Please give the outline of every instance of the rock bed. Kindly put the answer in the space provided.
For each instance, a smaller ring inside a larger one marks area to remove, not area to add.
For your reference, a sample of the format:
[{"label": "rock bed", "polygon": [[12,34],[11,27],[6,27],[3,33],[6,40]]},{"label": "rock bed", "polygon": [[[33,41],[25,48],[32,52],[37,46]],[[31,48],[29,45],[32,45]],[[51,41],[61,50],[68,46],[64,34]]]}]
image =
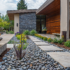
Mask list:
[{"label": "rock bed", "polygon": [[12,49],[8,52],[7,53],[4,57],[3,60],[5,61],[0,62],[0,68],[3,70],[70,70],[69,68],[64,69],[59,63],[53,60],[50,56],[46,54],[47,53],[43,51],[34,44],[31,40],[27,40],[27,44],[28,42],[29,44],[26,50],[26,54],[25,57],[20,60],[16,60],[15,52],[14,49]]}]

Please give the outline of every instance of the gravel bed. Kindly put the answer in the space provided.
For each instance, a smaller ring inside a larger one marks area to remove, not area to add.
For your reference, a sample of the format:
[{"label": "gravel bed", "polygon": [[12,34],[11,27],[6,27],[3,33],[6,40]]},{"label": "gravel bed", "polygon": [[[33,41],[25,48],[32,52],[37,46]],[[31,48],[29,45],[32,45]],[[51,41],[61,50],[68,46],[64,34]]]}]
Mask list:
[{"label": "gravel bed", "polygon": [[6,53],[5,56],[3,58],[4,61],[0,62],[0,68],[3,70],[70,70],[70,68],[66,68],[66,69],[62,67],[64,66],[62,66],[48,55],[47,55],[45,51],[43,51],[33,43],[34,42],[29,39],[27,41],[28,45],[29,44],[26,50],[26,54],[25,57],[20,60],[17,60],[15,54],[14,48],[12,49],[8,52],[7,51],[7,55]]}]

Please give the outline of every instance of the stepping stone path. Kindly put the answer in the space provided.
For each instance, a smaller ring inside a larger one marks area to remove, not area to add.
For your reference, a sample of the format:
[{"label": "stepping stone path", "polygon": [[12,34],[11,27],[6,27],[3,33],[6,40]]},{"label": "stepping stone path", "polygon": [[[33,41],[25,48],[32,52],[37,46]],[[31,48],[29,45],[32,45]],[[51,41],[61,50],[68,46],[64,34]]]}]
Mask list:
[{"label": "stepping stone path", "polygon": [[44,51],[61,51],[63,50],[59,48],[52,45],[48,45],[50,46],[37,46],[40,48]]},{"label": "stepping stone path", "polygon": [[41,40],[35,39],[36,40],[31,40],[34,42],[43,42]]},{"label": "stepping stone path", "polygon": [[[52,58],[58,62],[65,68],[70,67],[70,53],[68,52],[64,52],[63,53],[63,49],[61,49],[55,46],[49,44],[41,41],[36,38],[31,36],[30,38],[33,42],[34,41],[35,44],[44,51],[46,51],[46,53],[52,57]],[[60,51],[58,52],[51,52],[53,51]],[[60,52],[61,50],[62,52]],[[68,70],[70,70],[69,68]]]},{"label": "stepping stone path", "polygon": [[70,53],[66,52],[50,52],[46,53],[49,54],[52,58],[58,62],[64,67],[70,67]]},{"label": "stepping stone path", "polygon": [[38,46],[49,46],[49,44],[44,42],[33,42]]}]

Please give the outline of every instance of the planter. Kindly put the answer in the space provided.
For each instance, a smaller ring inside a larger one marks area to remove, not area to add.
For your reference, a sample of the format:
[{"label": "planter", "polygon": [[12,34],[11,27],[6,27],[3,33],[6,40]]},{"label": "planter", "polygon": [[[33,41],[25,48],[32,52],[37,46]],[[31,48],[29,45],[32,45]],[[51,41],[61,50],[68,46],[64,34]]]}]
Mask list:
[{"label": "planter", "polygon": [[47,31],[42,31],[43,34],[46,34]]}]

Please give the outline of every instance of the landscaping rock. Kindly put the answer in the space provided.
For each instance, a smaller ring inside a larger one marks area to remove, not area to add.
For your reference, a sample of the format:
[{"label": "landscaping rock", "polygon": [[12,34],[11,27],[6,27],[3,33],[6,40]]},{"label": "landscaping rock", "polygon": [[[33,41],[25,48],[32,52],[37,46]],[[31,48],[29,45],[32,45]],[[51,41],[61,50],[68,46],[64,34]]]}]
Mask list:
[{"label": "landscaping rock", "polygon": [[28,46],[26,50],[26,55],[20,60],[15,59],[18,57],[16,57],[14,48],[12,49],[6,54],[5,55],[3,58],[4,61],[0,62],[0,68],[3,69],[4,68],[6,70],[69,70],[70,68],[63,68],[63,66],[62,66],[48,55],[47,56],[46,52],[43,51],[38,47],[29,39],[27,40]]}]

